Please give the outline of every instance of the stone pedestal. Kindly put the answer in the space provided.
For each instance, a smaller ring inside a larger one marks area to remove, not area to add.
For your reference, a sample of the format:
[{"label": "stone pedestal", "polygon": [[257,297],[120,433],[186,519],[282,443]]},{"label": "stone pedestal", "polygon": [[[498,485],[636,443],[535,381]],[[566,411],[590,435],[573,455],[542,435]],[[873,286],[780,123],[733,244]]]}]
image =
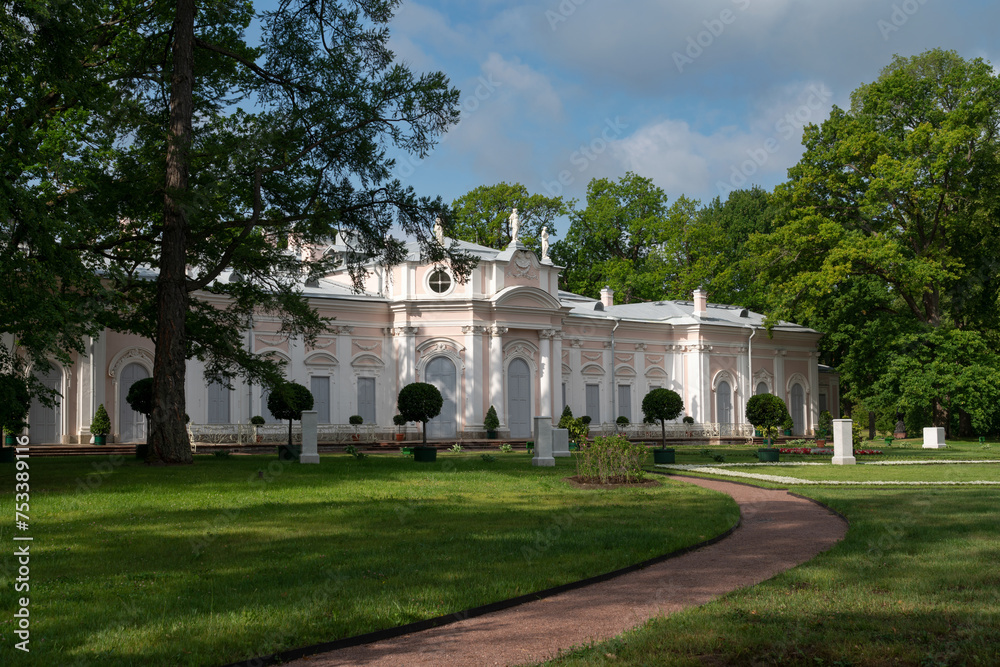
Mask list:
[{"label": "stone pedestal", "polygon": [[300,463],[309,464],[317,464],[320,462],[317,445],[318,439],[318,413],[315,411],[303,411],[301,420],[302,436],[302,447],[300,457]]},{"label": "stone pedestal", "polygon": [[940,449],[946,447],[944,427],[927,427],[923,429],[923,443],[922,447],[926,449]]},{"label": "stone pedestal", "polygon": [[852,419],[834,419],[832,422],[834,445],[834,455],[831,462],[835,465],[852,465],[856,464],[856,459],[853,455]]},{"label": "stone pedestal", "polygon": [[555,466],[553,454],[553,445],[551,417],[547,416],[534,417],[534,454],[532,461],[532,466],[550,467]]},{"label": "stone pedestal", "polygon": [[556,457],[571,457],[571,454],[569,450],[568,429],[552,428],[553,456]]}]

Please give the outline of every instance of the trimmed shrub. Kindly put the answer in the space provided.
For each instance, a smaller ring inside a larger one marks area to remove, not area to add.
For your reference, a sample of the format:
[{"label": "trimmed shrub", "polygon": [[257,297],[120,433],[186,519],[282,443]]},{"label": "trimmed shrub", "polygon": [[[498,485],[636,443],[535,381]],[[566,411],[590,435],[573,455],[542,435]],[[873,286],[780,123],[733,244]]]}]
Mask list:
[{"label": "trimmed shrub", "polygon": [[682,414],[684,407],[682,398],[677,392],[663,388],[650,390],[643,399],[641,407],[644,415],[644,421],[650,423],[661,422],[661,448],[665,448],[666,443],[665,432],[665,421],[673,420]]},{"label": "trimmed shrub", "polygon": [[250,418],[250,423],[257,426],[266,424],[265,418],[259,415],[256,415]]},{"label": "trimmed shrub", "polygon": [[500,424],[498,416],[494,406],[491,404],[486,414],[484,420],[484,426],[487,431],[496,431]]},{"label": "trimmed shrub", "polygon": [[285,382],[273,388],[268,398],[267,405],[268,409],[276,419],[289,421],[288,446],[292,447],[292,421],[301,419],[303,411],[312,409],[314,402],[313,394],[303,385],[293,382]]},{"label": "trimmed shrub", "polygon": [[690,416],[685,416],[682,421],[685,424],[694,424],[695,422],[694,418]]},{"label": "trimmed shrub", "polygon": [[605,484],[641,482],[644,478],[643,466],[649,454],[645,445],[631,442],[623,436],[617,435],[596,438],[592,443],[581,443],[576,454],[577,473],[581,481]]},{"label": "trimmed shrub", "polygon": [[99,406],[92,421],[90,429],[93,435],[109,435],[111,428],[111,423],[107,412],[102,402]]},{"label": "trimmed shrub", "polygon": [[751,397],[747,402],[745,414],[746,418],[755,428],[760,430],[767,437],[773,437],[778,429],[790,418],[785,402],[778,396],[771,394],[759,394]]},{"label": "trimmed shrub", "polygon": [[353,415],[349,417],[349,424],[356,426],[363,424],[363,417],[359,415]]},{"label": "trimmed shrub", "polygon": [[415,382],[405,386],[400,390],[397,401],[397,408],[400,414],[408,421],[419,422],[423,423],[422,434],[422,442],[426,445],[426,422],[439,414],[443,406],[443,398],[440,392],[435,386],[428,383]]},{"label": "trimmed shrub", "polygon": [[149,417],[153,408],[153,378],[144,378],[133,383],[128,392],[126,397],[126,401],[133,410]]}]

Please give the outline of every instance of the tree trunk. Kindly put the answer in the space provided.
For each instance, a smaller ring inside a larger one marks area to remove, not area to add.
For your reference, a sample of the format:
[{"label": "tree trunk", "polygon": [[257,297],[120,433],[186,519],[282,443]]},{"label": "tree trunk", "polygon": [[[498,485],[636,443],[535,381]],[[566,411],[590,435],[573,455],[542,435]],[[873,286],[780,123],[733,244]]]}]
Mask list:
[{"label": "tree trunk", "polygon": [[959,409],[959,437],[972,437],[974,433],[971,421],[971,415],[964,410]]},{"label": "tree trunk", "polygon": [[150,419],[150,457],[152,462],[175,463],[191,463],[193,459],[185,425],[185,383],[186,343],[185,322],[188,305],[186,285],[186,248],[187,214],[183,200],[188,190],[189,156],[193,110],[193,41],[195,8],[193,0],[177,0],[173,46],[173,68],[170,103],[162,243],[157,292],[157,332],[153,379],[154,406]]},{"label": "tree trunk", "polygon": [[869,440],[874,440],[876,436],[876,416],[874,411],[869,411],[869,437],[868,435]]},{"label": "tree trunk", "polygon": [[933,425],[936,427],[943,427],[945,430],[946,439],[950,437],[950,416],[947,410],[939,400],[935,400],[933,414]]},{"label": "tree trunk", "polygon": [[289,418],[288,437],[288,445],[290,449],[293,444],[293,420]]},{"label": "tree trunk", "polygon": [[665,449],[665,424],[663,419],[661,419],[661,449]]}]

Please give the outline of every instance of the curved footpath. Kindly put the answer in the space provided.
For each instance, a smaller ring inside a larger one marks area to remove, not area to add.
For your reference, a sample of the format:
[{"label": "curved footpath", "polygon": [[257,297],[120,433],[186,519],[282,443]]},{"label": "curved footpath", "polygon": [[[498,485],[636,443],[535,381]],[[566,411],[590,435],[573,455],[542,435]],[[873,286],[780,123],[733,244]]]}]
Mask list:
[{"label": "curved footpath", "polygon": [[575,645],[611,638],[653,617],[700,605],[737,588],[753,585],[808,560],[841,540],[847,532],[846,521],[826,508],[782,490],[764,489],[737,483],[684,477],[684,481],[731,495],[740,506],[742,523],[730,536],[718,542],[613,579],[500,611],[404,636],[306,657],[286,664],[301,667],[366,666],[473,666],[516,665],[546,660]]}]

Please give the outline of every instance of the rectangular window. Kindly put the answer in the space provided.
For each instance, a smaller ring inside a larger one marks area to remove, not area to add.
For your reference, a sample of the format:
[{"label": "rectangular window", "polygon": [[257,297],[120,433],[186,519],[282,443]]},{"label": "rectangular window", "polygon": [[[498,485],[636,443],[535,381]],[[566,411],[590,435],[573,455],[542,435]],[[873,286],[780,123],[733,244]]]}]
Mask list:
[{"label": "rectangular window", "polygon": [[330,423],[330,378],[326,376],[313,376],[311,379],[311,392],[314,398],[314,404],[313,408],[317,413],[317,423],[324,424]]},{"label": "rectangular window", "polygon": [[597,384],[586,384],[586,415],[591,417],[592,425],[600,424],[600,386]]},{"label": "rectangular window", "polygon": [[632,421],[631,398],[631,385],[618,385],[618,416],[623,416]]},{"label": "rectangular window", "polygon": [[375,398],[375,378],[371,377],[358,377],[358,413],[363,419],[365,424],[376,424]]},{"label": "rectangular window", "polygon": [[819,396],[819,408],[820,412],[827,411],[828,409],[828,401],[826,392],[821,392]]},{"label": "rectangular window", "polygon": [[208,402],[207,423],[212,424],[225,424],[230,422],[230,390],[224,385],[217,380],[213,380],[208,386]]}]

